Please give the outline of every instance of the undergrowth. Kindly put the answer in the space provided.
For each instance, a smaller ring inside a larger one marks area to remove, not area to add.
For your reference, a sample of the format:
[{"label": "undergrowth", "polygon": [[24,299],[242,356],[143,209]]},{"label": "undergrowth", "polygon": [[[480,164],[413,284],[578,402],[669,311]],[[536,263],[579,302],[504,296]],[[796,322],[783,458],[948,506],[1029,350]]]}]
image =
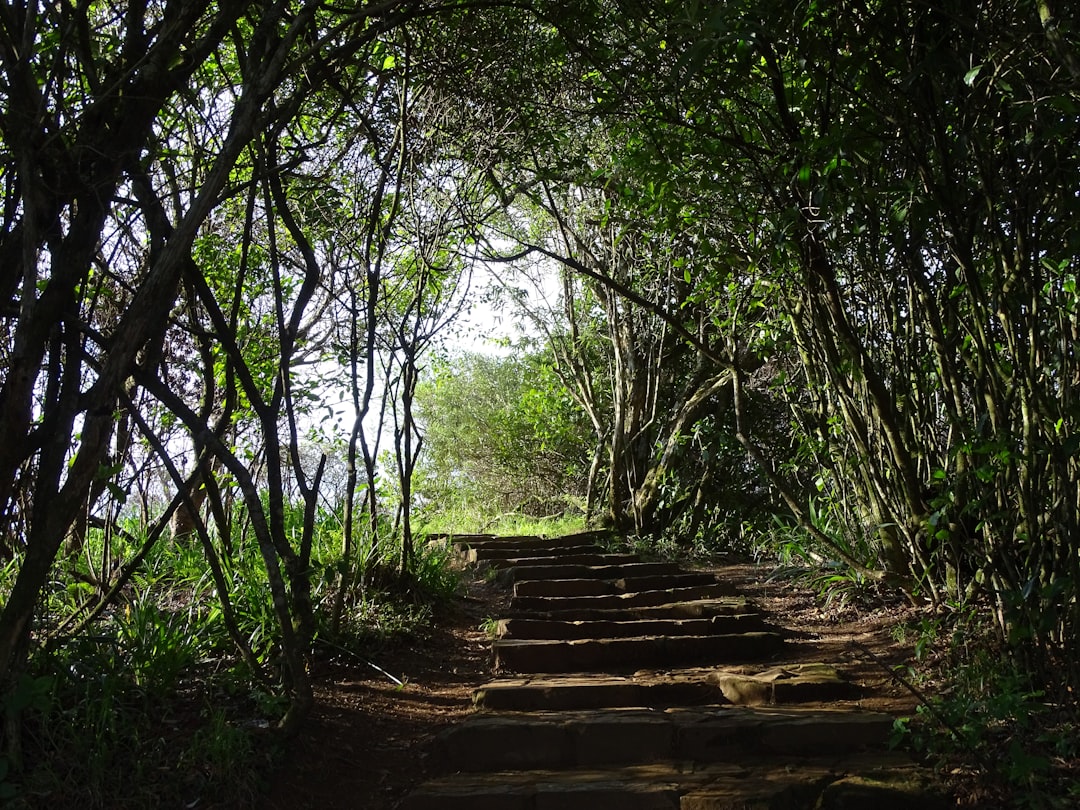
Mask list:
[{"label": "undergrowth", "polygon": [[429,515],[421,530],[421,534],[490,534],[502,536],[517,535],[527,535],[558,536],[585,531],[587,527],[582,513],[575,512],[566,514],[541,517],[515,512],[505,512],[489,514],[470,508],[441,510]]},{"label": "undergrowth", "polygon": [[[1064,691],[1051,694],[1049,685],[1059,681],[1053,673],[1026,666],[1017,651],[1008,647],[994,629],[989,608],[981,603],[927,607],[916,621],[894,627],[894,639],[912,650],[912,661],[896,673],[922,700],[914,716],[896,720],[893,742],[935,768],[957,793],[958,801],[967,806],[1016,810],[1064,810],[1080,806],[1080,713],[1074,696]],[[898,596],[833,554],[838,549],[870,571],[881,568],[873,531],[854,531],[825,511],[809,510],[815,527],[830,539],[833,549],[824,546],[799,527],[780,520],[757,538],[757,559],[775,564],[771,580],[787,580],[811,589],[824,609],[861,609],[885,603]]]},{"label": "undergrowth", "polygon": [[980,807],[1018,808],[1024,810],[1063,810],[1080,806],[1080,711],[1069,695],[1050,696],[1032,672],[1026,672],[990,630],[984,613],[974,609],[959,614],[924,618],[916,624],[896,628],[896,639],[913,644],[914,660],[903,674],[924,693],[924,701],[914,717],[897,720],[894,741],[905,746],[951,777],[958,791]]},{"label": "undergrowth", "polygon": [[[222,603],[198,542],[159,542],[112,605],[81,629],[71,618],[100,595],[114,564],[129,558],[142,539],[133,531],[106,539],[92,533],[81,553],[70,555],[67,581],[54,583],[39,608],[37,647],[28,668],[0,706],[4,731],[0,759],[0,805],[15,808],[253,807],[280,752],[280,739],[272,732],[289,702],[283,697],[278,625],[267,595],[266,571],[254,544],[237,542],[231,554],[222,554],[222,567],[236,624],[260,671],[254,671],[239,653],[224,621]],[[395,543],[359,544],[360,567],[337,624],[332,619],[341,583],[340,536],[331,520],[317,530],[312,559],[312,593],[317,625],[311,658],[347,652],[362,659],[381,646],[417,636],[429,626],[436,611],[456,594],[460,582],[449,551],[436,545],[420,544],[413,570],[404,578],[398,571]],[[0,594],[11,586],[10,568],[0,573]]]}]

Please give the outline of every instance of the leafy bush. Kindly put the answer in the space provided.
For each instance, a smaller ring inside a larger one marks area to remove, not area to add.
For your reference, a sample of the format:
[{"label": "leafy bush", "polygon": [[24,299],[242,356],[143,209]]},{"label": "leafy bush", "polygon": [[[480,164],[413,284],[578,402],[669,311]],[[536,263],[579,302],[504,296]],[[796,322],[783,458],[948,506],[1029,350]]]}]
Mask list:
[{"label": "leafy bush", "polygon": [[434,511],[475,512],[484,522],[504,513],[520,513],[537,517],[572,510],[566,495],[583,496],[592,444],[591,429],[542,355],[530,353],[522,357],[497,357],[480,354],[463,354],[439,366],[433,378],[417,387],[417,407],[425,429],[425,452],[414,489]]},{"label": "leafy bush", "polygon": [[1076,705],[1051,702],[1033,683],[1032,674],[1019,669],[1014,658],[1000,650],[995,635],[977,611],[969,611],[947,624],[940,619],[923,620],[914,630],[916,661],[910,675],[936,691],[918,709],[916,717],[897,720],[895,742],[910,748],[957,778],[961,791],[980,797],[981,803],[1035,810],[1061,810],[1074,807],[1080,798],[1080,743],[1077,736],[1078,718]]},{"label": "leafy bush", "polygon": [[[267,593],[266,570],[256,545],[234,537],[231,553],[219,557],[227,594],[220,594],[198,543],[159,542],[144,559],[114,603],[84,627],[60,627],[61,618],[79,613],[82,602],[95,603],[103,590],[92,575],[106,551],[100,534],[90,533],[83,554],[71,559],[75,572],[70,582],[55,584],[42,604],[45,626],[55,628],[57,636],[32,659],[32,670],[6,698],[0,712],[21,722],[20,762],[0,759],[0,798],[26,808],[62,806],[136,808],[166,804],[247,806],[257,794],[271,754],[259,731],[276,726],[289,704],[282,687],[280,629]],[[389,525],[379,541],[360,536],[352,564],[358,567],[344,623],[335,630],[331,622],[338,589],[343,587],[339,529],[333,515],[320,513],[315,526],[311,570],[312,598],[317,627],[313,655],[319,655],[322,643],[362,653],[381,644],[414,638],[431,624],[432,615],[458,593],[460,574],[448,549],[428,543],[419,550],[414,568],[403,577],[397,567],[400,545]],[[245,660],[226,626],[223,596],[227,599],[241,642],[251,650],[252,661]],[[142,539],[133,531],[129,540],[116,539],[108,553],[120,559],[131,555]],[[299,509],[291,506],[287,519],[294,526],[303,517]],[[0,591],[10,582],[0,577]]]}]

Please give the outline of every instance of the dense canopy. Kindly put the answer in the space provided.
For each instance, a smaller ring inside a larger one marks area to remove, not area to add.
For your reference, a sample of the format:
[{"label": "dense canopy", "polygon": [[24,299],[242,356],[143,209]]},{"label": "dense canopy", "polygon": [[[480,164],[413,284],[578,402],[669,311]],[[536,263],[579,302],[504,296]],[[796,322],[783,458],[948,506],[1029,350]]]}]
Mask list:
[{"label": "dense canopy", "polygon": [[[21,766],[20,718],[36,689],[59,694],[91,639],[131,630],[132,604],[153,610],[152,625],[198,614],[208,634],[176,668],[219,657],[272,700],[275,723],[292,730],[312,704],[308,658],[314,642],[355,629],[376,584],[415,589],[433,566],[421,537],[441,509],[572,513],[651,544],[788,553],[954,616],[972,618],[1048,701],[1069,703],[1080,683],[1080,301],[1080,9],[1059,0],[916,0],[477,2],[466,0],[89,1],[0,4],[0,687],[5,695],[4,760]],[[500,282],[487,293],[506,318],[529,325],[507,355],[463,355],[453,349],[456,324],[478,293],[471,271],[481,265]],[[156,657],[124,644],[107,665],[137,683]]]}]

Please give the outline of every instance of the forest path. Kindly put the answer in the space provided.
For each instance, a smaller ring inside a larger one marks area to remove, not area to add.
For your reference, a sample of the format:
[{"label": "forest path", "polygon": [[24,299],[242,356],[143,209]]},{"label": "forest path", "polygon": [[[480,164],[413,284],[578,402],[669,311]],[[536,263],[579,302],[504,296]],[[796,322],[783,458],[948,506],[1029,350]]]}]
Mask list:
[{"label": "forest path", "polygon": [[606,550],[596,533],[557,538],[471,536],[454,538],[456,550],[471,563],[487,567],[512,596],[495,629],[491,655],[496,678],[474,690],[475,712],[438,733],[428,769],[438,774],[406,795],[401,810],[567,810],[618,807],[624,810],[839,810],[843,808],[930,808],[946,804],[930,773],[887,746],[896,714],[911,714],[912,702],[889,685],[886,671],[898,651],[886,641],[888,616],[859,617],[824,634],[807,622],[807,604],[785,605],[774,596],[767,616],[752,592],[766,592],[759,569],[744,564],[696,570]]}]

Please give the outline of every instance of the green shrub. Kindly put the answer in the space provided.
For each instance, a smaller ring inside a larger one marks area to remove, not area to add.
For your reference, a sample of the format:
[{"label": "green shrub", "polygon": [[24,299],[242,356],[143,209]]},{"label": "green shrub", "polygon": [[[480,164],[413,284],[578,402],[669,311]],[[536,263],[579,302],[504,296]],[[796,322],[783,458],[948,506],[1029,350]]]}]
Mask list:
[{"label": "green shrub", "polygon": [[915,716],[897,721],[895,740],[925,757],[945,772],[969,774],[982,794],[997,796],[1008,807],[1055,810],[1075,807],[1080,794],[1080,775],[1075,767],[1080,751],[1076,706],[1050,702],[1042,691],[1033,686],[1033,677],[1018,666],[1014,658],[1000,649],[984,617],[972,610],[947,625],[940,619],[924,620],[913,632],[917,662],[911,676],[928,684],[944,684],[919,708]]}]

